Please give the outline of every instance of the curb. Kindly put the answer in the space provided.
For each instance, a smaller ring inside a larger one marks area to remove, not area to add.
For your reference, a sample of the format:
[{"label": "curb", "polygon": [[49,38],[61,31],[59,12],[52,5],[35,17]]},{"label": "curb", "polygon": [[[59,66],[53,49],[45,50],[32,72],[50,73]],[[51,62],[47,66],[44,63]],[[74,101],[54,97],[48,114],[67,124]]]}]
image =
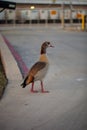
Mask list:
[{"label": "curb", "polygon": [[14,48],[11,44],[6,38],[5,36],[2,36],[6,44],[10,50],[16,61],[18,65],[18,67],[19,67],[23,77],[25,77],[29,70],[24,62],[19,54]]},{"label": "curb", "polygon": [[0,54],[4,67],[7,79],[10,80],[22,80],[22,76],[17,63],[10,50],[4,40],[1,34],[0,35]]}]

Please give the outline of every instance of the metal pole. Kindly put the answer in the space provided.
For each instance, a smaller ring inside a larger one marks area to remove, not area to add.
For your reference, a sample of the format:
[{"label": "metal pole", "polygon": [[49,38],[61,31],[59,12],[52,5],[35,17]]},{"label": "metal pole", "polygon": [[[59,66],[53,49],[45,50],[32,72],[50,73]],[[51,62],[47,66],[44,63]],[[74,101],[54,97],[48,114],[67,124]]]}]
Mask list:
[{"label": "metal pole", "polygon": [[70,0],[70,24],[72,27],[72,2]]},{"label": "metal pole", "polygon": [[86,27],[86,31],[87,29],[87,15],[85,16],[86,18],[86,22],[85,20]]},{"label": "metal pole", "polygon": [[62,27],[64,30],[64,25],[65,27],[64,22],[64,1],[62,4],[62,16],[61,21]]},{"label": "metal pole", "polygon": [[86,28],[85,23],[85,15],[83,14],[81,15],[82,19],[82,30],[84,31],[86,29],[85,26]]}]

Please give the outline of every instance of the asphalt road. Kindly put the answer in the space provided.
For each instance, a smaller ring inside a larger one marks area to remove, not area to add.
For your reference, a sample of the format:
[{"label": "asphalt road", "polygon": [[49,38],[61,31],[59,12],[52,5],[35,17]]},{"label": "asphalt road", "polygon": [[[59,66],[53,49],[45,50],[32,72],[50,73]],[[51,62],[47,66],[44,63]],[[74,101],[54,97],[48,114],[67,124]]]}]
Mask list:
[{"label": "asphalt road", "polygon": [[[40,94],[42,93],[35,94],[31,94],[29,91],[29,86],[26,88],[19,91],[23,91],[21,96],[15,95],[15,97],[19,97],[18,101],[17,102],[17,106],[16,110],[14,107],[16,107],[16,102],[14,102],[13,108],[9,109],[9,113],[11,117],[7,122],[6,117],[7,119],[8,114],[4,114],[3,119],[4,123],[8,122],[7,127],[9,127],[8,123],[9,125],[10,123],[11,130],[20,130],[18,129],[25,130],[87,130],[87,33],[85,32],[67,31],[59,30],[56,25],[56,27],[50,27],[34,27],[6,29],[2,30],[1,32],[12,44],[16,50],[21,56],[26,65],[26,66],[30,68],[33,63],[38,59],[39,55],[40,45],[45,41],[49,41],[56,47],[52,49],[48,49],[47,53],[49,58],[50,64],[50,68],[47,76],[44,82],[45,82],[45,88],[49,90],[51,92],[48,94]],[[36,89],[40,89],[37,85],[39,85],[37,82],[36,85]],[[13,116],[16,119],[12,119]]]}]

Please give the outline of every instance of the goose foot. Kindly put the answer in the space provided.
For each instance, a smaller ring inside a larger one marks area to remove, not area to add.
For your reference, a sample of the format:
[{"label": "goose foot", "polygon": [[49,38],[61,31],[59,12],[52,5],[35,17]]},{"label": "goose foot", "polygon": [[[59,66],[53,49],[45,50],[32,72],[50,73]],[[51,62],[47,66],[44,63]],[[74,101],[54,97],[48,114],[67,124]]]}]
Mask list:
[{"label": "goose foot", "polygon": [[41,81],[41,92],[44,93],[49,93],[49,91],[45,91],[43,85],[43,81]]},{"label": "goose foot", "polygon": [[40,92],[44,93],[49,93],[49,91],[48,91],[43,90],[43,91]]},{"label": "goose foot", "polygon": [[38,91],[36,90],[32,90],[29,92],[34,93],[38,93]]}]

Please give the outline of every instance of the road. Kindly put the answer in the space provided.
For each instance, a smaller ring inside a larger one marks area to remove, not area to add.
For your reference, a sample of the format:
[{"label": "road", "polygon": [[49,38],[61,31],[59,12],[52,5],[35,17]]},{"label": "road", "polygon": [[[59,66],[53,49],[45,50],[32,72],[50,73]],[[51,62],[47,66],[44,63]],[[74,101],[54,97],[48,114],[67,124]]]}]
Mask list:
[{"label": "road", "polygon": [[[25,130],[87,130],[87,34],[86,32],[68,31],[59,30],[56,25],[56,27],[34,27],[6,29],[0,31],[12,44],[16,50],[21,56],[27,67],[30,68],[33,63],[38,60],[40,48],[41,44],[45,41],[49,41],[56,47],[52,48],[49,48],[47,51],[50,63],[50,68],[48,73],[45,79],[44,80],[44,85],[46,89],[50,91],[50,93],[46,94],[36,93],[38,94],[32,94],[28,91],[30,86],[28,86],[24,89],[23,90],[20,86],[20,93],[22,93],[22,95],[17,95],[18,93],[14,96],[14,100],[10,102],[14,105],[8,109],[8,111],[3,110],[2,116],[2,126],[3,130],[6,130],[6,128],[10,128],[12,130],[20,130],[18,129]],[[38,81],[35,85],[36,89],[40,89]],[[9,116],[9,120],[8,118],[7,116]]]}]

